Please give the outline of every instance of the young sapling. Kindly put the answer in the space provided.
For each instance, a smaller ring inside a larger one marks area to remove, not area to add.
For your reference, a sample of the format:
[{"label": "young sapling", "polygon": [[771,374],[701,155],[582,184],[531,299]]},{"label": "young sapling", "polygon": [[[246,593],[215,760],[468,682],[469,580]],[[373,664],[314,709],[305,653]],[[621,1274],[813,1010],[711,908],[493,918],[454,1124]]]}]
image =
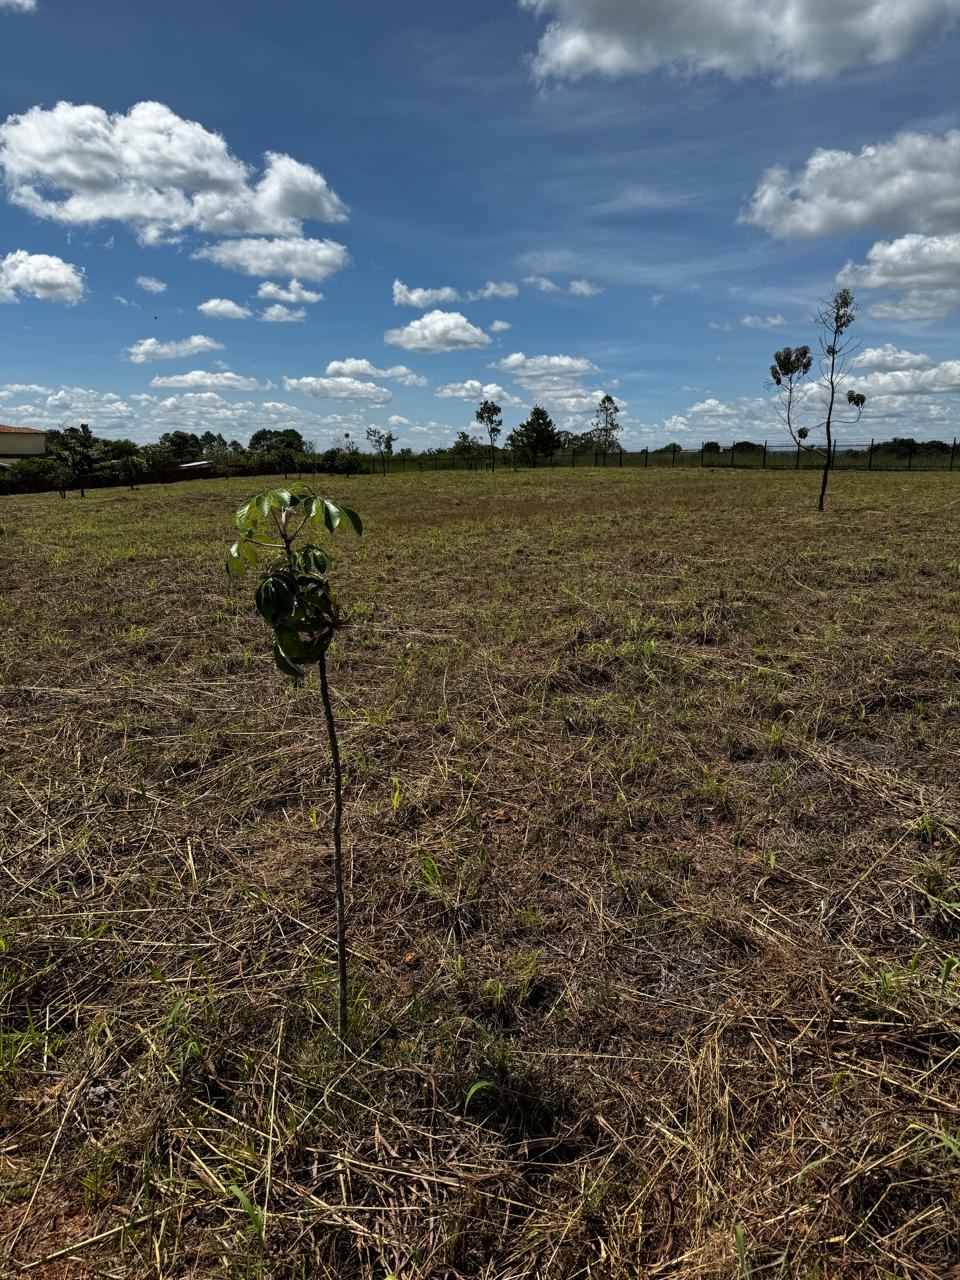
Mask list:
[{"label": "young sapling", "polygon": [[[273,632],[273,657],[281,673],[298,683],[305,678],[307,665],[316,664],[334,777],[334,810],[332,824],[338,983],[338,1031],[343,1046],[348,1028],[348,989],[346,911],[341,833],[342,815],[342,771],[337,732],[328,683],[327,652],[336,633],[345,623],[329,581],[329,556],[306,536],[320,528],[333,535],[345,521],[359,537],[363,531],[361,519],[353,510],[316,495],[303,485],[255,496],[240,506],[235,519],[241,536],[227,552],[226,569],[231,578],[242,578],[249,568],[261,571],[255,595],[255,608]],[[260,553],[267,553],[271,557],[261,566]]]}]

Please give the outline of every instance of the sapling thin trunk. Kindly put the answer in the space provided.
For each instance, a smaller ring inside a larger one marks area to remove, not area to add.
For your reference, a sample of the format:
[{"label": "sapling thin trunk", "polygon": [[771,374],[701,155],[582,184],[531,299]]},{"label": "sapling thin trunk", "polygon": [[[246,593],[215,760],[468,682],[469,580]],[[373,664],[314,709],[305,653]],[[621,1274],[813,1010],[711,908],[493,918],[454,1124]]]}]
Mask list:
[{"label": "sapling thin trunk", "polygon": [[279,490],[252,498],[237,511],[237,524],[242,536],[228,551],[226,566],[230,576],[241,577],[249,567],[257,567],[260,548],[277,553],[264,571],[255,595],[256,609],[274,632],[273,655],[279,670],[299,684],[306,676],[306,664],[318,664],[321,696],[334,776],[334,809],[332,825],[338,996],[338,1030],[341,1046],[345,1047],[348,1028],[348,971],[346,906],[342,849],[342,765],[328,679],[327,653],[336,631],[344,624],[328,581],[329,558],[319,546],[297,540],[307,526],[319,524],[333,534],[345,518],[359,536],[363,526],[356,513],[299,487]]},{"label": "sapling thin trunk", "polygon": [[342,825],[342,770],[337,732],[328,683],[326,653],[325,649],[320,652],[319,671],[321,694],[332,761],[334,781],[334,814],[333,819],[334,873],[338,975],[338,1031],[341,1042],[345,1041],[348,1025],[347,995],[348,989],[346,923],[346,911],[341,831]]}]

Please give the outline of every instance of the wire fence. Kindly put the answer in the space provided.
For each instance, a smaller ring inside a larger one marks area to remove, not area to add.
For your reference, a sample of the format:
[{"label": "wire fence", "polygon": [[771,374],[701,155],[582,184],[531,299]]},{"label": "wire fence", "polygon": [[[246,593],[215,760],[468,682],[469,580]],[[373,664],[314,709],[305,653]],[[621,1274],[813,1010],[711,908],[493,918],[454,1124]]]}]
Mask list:
[{"label": "wire fence", "polygon": [[[584,449],[570,449],[516,464],[506,455],[498,456],[496,465],[505,469],[517,465],[543,467],[719,468],[822,471],[825,460],[825,449],[780,443],[742,441],[726,445],[709,442],[688,449],[678,444],[640,450],[610,450],[606,454]],[[959,442],[872,441],[833,444],[831,463],[835,469],[873,471],[960,471],[960,446]],[[451,449],[408,457],[393,457],[386,465],[387,471],[426,470],[484,470],[490,467],[489,456],[464,456]],[[365,459],[365,469],[380,470],[382,464]]]}]

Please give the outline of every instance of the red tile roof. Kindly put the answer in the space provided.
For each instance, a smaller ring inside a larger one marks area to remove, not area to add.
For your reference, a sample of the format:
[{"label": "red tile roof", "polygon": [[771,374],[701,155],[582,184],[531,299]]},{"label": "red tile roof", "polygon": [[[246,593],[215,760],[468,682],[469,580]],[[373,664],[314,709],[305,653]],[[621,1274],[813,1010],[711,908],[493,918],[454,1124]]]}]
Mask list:
[{"label": "red tile roof", "polygon": [[29,428],[21,428],[0,424],[0,433],[25,434],[45,434],[45,431]]}]

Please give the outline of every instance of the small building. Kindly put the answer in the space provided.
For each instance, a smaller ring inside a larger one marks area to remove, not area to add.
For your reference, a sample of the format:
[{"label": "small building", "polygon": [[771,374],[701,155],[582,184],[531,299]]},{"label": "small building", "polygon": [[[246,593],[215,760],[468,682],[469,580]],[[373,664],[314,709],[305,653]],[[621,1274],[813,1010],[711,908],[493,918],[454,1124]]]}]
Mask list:
[{"label": "small building", "polygon": [[43,457],[46,453],[46,433],[42,430],[16,427],[0,424],[0,466],[7,467],[28,457]]}]

